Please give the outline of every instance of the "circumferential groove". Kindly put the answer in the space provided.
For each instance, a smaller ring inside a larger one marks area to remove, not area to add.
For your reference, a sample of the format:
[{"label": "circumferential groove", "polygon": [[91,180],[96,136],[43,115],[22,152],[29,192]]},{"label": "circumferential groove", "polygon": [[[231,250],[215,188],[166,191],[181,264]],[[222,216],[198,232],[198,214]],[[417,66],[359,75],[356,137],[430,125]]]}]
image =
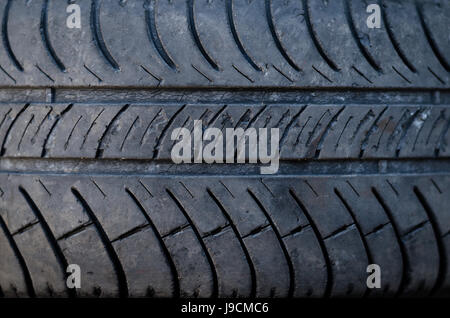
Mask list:
[{"label": "circumferential groove", "polygon": [[57,55],[51,43],[48,31],[48,4],[49,0],[45,0],[43,3],[41,14],[40,31],[43,42],[49,53],[49,54],[54,62],[62,72],[66,72],[66,68],[62,61],[61,60]]},{"label": "circumferential groove", "polygon": [[155,47],[158,53],[167,65],[172,69],[177,70],[177,66],[176,65],[166,50],[160,38],[157,30],[156,21],[156,9],[155,11],[156,4],[156,0],[146,0],[145,5],[145,16],[147,27],[148,35],[150,40]]},{"label": "circumferential groove", "polygon": [[208,62],[211,66],[211,67],[217,71],[221,71],[217,63],[208,53],[202,43],[197,29],[195,21],[194,6],[194,1],[196,0],[188,0],[188,14],[189,24],[195,43],[204,57]]},{"label": "circumferential groove", "polygon": [[12,0],[8,0],[4,12],[2,24],[2,40],[8,55],[18,70],[22,72],[25,71],[23,67],[16,57],[11,47],[8,34],[8,27],[9,13],[12,2]]},{"label": "circumferential groove", "polygon": [[91,26],[95,41],[102,54],[109,64],[116,70],[121,70],[118,64],[113,57],[109,51],[104,40],[103,35],[101,30],[100,19],[99,14],[100,16],[100,8],[101,2],[98,0],[92,0],[91,9]]},{"label": "circumferential groove", "polygon": [[301,71],[300,67],[295,63],[289,55],[286,50],[283,46],[279,37],[276,31],[273,17],[271,7],[272,0],[265,0],[266,14],[267,19],[269,27],[270,28],[273,39],[279,51],[292,68],[299,72]]},{"label": "circumferential groove", "polygon": [[304,13],[304,17],[306,24],[314,45],[321,56],[329,66],[330,68],[336,72],[338,72],[341,70],[339,68],[335,63],[326,53],[319,40],[318,39],[316,32],[315,32],[311,22],[309,10],[309,5],[308,0],[302,0],[303,11]]},{"label": "circumferential groove", "polygon": [[238,35],[236,27],[234,22],[233,9],[233,0],[227,0],[226,2],[226,6],[229,25],[234,39],[239,49],[243,56],[247,61],[256,71],[261,72],[262,72],[262,70],[260,66],[255,63],[255,62],[250,56],[245,49]]}]

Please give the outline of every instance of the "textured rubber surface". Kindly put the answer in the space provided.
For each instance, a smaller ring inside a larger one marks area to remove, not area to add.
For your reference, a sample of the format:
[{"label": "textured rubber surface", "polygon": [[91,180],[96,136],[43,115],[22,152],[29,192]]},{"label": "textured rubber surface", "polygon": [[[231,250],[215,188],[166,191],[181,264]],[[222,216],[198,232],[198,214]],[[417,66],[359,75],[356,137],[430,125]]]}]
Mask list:
[{"label": "textured rubber surface", "polygon": [[376,158],[421,158],[450,157],[450,110],[448,105],[343,105],[249,104],[245,105],[201,104],[134,104],[118,105],[110,104],[19,104],[3,105],[0,109],[0,140],[2,144],[1,156],[10,157],[145,159],[170,160],[172,148],[176,142],[171,139],[171,131],[177,127],[185,127],[192,131],[195,120],[202,120],[203,129],[217,127],[225,134],[226,128],[280,128],[280,159],[293,160],[305,158],[313,159]]},{"label": "textured rubber surface", "polygon": [[2,175],[1,226],[0,243],[6,257],[1,257],[0,266],[9,270],[0,277],[4,292],[20,295],[31,293],[41,296],[67,296],[63,271],[67,263],[79,264],[86,279],[81,289],[77,290],[78,295],[116,296],[120,294],[132,296],[184,296],[207,297],[256,296],[260,297],[313,296],[362,296],[368,291],[365,285],[367,264],[374,262],[384,268],[382,289],[372,291],[369,295],[425,295],[434,290],[448,289],[450,276],[448,267],[450,222],[448,185],[450,176],[394,177],[276,178],[243,178],[192,177],[178,178],[156,177],[83,177],[24,175]]},{"label": "textured rubber surface", "polygon": [[[366,0],[254,0],[133,0],[20,1],[6,0],[0,3],[1,34],[0,49],[0,297],[349,297],[450,295],[450,136],[449,43],[450,2],[375,0],[381,7],[381,29],[367,29]],[[175,143],[170,136],[174,128],[193,128],[194,120],[202,120],[204,128],[280,128],[280,169],[276,175],[261,176],[259,164],[173,164],[170,154]],[[68,3],[81,5],[81,29],[66,28]],[[368,263],[381,266],[381,289],[368,289],[366,285]],[[81,269],[81,289],[67,289],[67,265],[76,263]]]},{"label": "textured rubber surface", "polygon": [[2,86],[81,86],[242,87],[355,87],[449,87],[450,47],[447,35],[450,21],[450,4],[446,1],[402,1],[382,0],[382,28],[369,30],[366,25],[366,2],[361,0],[332,1],[214,0],[205,2],[200,0],[172,1],[140,0],[129,1],[75,0],[81,9],[81,29],[66,27],[68,1],[54,1],[44,0],[20,1],[4,0],[0,6],[0,16],[2,20],[0,60]]}]

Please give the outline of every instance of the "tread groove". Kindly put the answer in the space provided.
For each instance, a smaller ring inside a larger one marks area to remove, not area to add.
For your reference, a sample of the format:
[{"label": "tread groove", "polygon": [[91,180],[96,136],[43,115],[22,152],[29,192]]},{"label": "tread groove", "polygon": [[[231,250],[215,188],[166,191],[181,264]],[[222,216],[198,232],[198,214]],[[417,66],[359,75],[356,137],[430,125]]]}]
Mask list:
[{"label": "tread groove", "polygon": [[[400,58],[407,67],[412,73],[417,73],[417,71],[414,65],[407,58],[405,53],[401,47],[394,33],[391,25],[390,22],[387,17],[386,10],[386,6],[384,2],[384,0],[379,0],[380,2],[381,13],[383,24],[385,25],[386,31],[391,42],[395,50]],[[409,82],[409,81],[394,68],[394,70],[406,80]]]},{"label": "tread groove", "polygon": [[69,239],[71,237],[83,231],[88,227],[94,224],[90,221],[88,222],[87,222],[64,234],[57,238],[56,239],[57,241]]},{"label": "tread groove", "polygon": [[276,226],[273,220],[268,212],[262,203],[251,190],[247,187],[247,191],[263,213],[268,221],[278,240],[281,248],[286,259],[289,271],[290,282],[289,285],[288,298],[292,298],[294,293],[295,285],[295,276],[294,267],[286,246],[281,235]]},{"label": "tread groove", "polygon": [[145,137],[148,132],[149,131],[151,126],[156,119],[158,117],[159,117],[163,109],[164,108],[160,108],[158,112],[156,114],[150,121],[145,130],[140,140],[140,143],[139,143],[141,147],[143,146]]},{"label": "tread groove", "polygon": [[249,81],[249,82],[254,83],[254,80],[249,76],[242,71],[233,64],[232,63],[232,67],[241,75]]},{"label": "tread groove", "polygon": [[307,107],[307,105],[303,105],[300,110],[295,114],[287,125],[283,132],[282,136],[281,136],[279,145],[280,153],[285,142],[286,137],[287,137],[289,132],[294,124],[296,124],[298,119],[303,112]]},{"label": "tread groove", "polygon": [[82,145],[81,143],[80,150],[81,150],[84,146],[90,133],[92,129],[96,123],[97,120],[102,114],[105,110],[105,108],[102,108],[98,114],[96,116],[92,122],[83,138]]},{"label": "tread groove", "polygon": [[28,295],[32,298],[36,297],[30,272],[29,271],[24,258],[19,249],[13,237],[1,215],[0,216],[0,226],[3,230],[10,244],[10,245],[14,252],[22,269],[23,274],[27,289]]},{"label": "tread groove", "polygon": [[45,46],[49,53],[49,54],[53,61],[62,72],[66,72],[66,67],[56,53],[55,49],[54,48],[51,43],[48,31],[48,4],[49,0],[44,0],[42,8],[41,15],[40,29],[42,40]]},{"label": "tread groove", "polygon": [[383,209],[385,213],[389,220],[389,222],[392,226],[395,235],[399,244],[400,251],[402,258],[402,276],[399,287],[395,295],[396,297],[400,295],[403,291],[405,287],[407,280],[407,274],[410,267],[405,246],[402,240],[398,229],[393,217],[392,211],[386,203],[384,199],[375,187],[371,187],[371,191],[380,205]]},{"label": "tread groove", "polygon": [[218,298],[218,281],[217,272],[215,268],[214,263],[210,254],[198,230],[195,226],[192,220],[187,212],[181,203],[178,199],[172,192],[172,191],[166,188],[166,192],[169,196],[175,203],[179,209],[185,217],[198,240],[198,241],[202,248],[204,252],[210,266],[213,279],[213,289],[212,298]]},{"label": "tread groove", "polygon": [[[310,15],[309,2],[308,0],[302,0],[302,1],[304,16],[308,31],[310,35],[314,45],[318,52],[325,61],[333,71],[338,72],[340,71],[340,69],[332,59],[328,56],[318,38],[318,36],[313,27]],[[331,80],[330,80],[316,69],[314,67],[314,69],[331,82]]]},{"label": "tread groove", "polygon": [[349,123],[353,120],[353,116],[349,116],[336,142],[334,146],[334,150],[336,151],[340,144],[340,142],[344,133],[347,128]]},{"label": "tread groove", "polygon": [[[380,66],[375,60],[368,50],[363,44],[361,41],[356,28],[355,25],[353,17],[351,13],[351,7],[350,0],[344,0],[344,4],[345,8],[344,9],[346,18],[352,35],[360,51],[367,61],[375,71],[381,73],[382,71],[381,67]],[[365,76],[362,76],[365,78],[371,83]]]},{"label": "tread groove", "polygon": [[444,246],[442,239],[443,236],[438,226],[438,222],[432,209],[424,195],[417,186],[413,186],[413,190],[420,203],[425,211],[427,215],[433,230],[436,240],[438,248],[440,262],[439,263],[439,268],[437,278],[435,283],[431,290],[430,296],[434,294],[441,288],[447,273],[447,262],[448,262]]},{"label": "tread groove", "polygon": [[207,192],[212,199],[219,208],[226,219],[228,223],[231,227],[235,235],[239,241],[241,247],[244,253],[249,266],[250,273],[252,284],[251,292],[250,293],[250,297],[252,298],[256,297],[256,286],[257,288],[256,272],[253,261],[246,246],[244,241],[239,232],[230,215],[222,203],[211,190],[207,187]]},{"label": "tread groove", "polygon": [[333,83],[333,81],[327,76],[317,68],[313,65],[312,64],[312,69],[322,77],[330,83]]},{"label": "tread groove", "polygon": [[214,70],[219,71],[220,71],[219,65],[217,63],[206,50],[200,38],[196,25],[195,21],[194,6],[194,1],[196,0],[188,0],[188,17],[191,33],[194,39],[194,41],[198,48],[201,53]]},{"label": "tread groove", "polygon": [[375,115],[372,109],[370,109],[361,120],[359,123],[350,139],[350,144],[354,144],[353,143],[361,128],[369,121],[375,117]]},{"label": "tread groove", "polygon": [[445,139],[445,138],[447,134],[450,129],[450,116],[448,120],[447,119],[447,124],[443,127],[442,131],[438,139],[437,143],[435,147],[435,156],[437,157],[439,155],[441,148],[443,145],[447,145]]},{"label": "tread groove", "polygon": [[69,145],[69,143],[76,128],[78,124],[82,118],[84,116],[80,116],[77,120],[72,128],[66,141],[64,145],[64,150],[68,150],[67,149]]},{"label": "tread groove", "polygon": [[8,0],[8,1],[4,10],[4,12],[2,24],[2,37],[3,43],[8,54],[8,55],[15,66],[19,71],[24,72],[24,69],[22,65],[18,60],[12,49],[9,38],[8,31],[8,25],[10,8],[12,4],[13,0]]},{"label": "tread groove", "polygon": [[103,56],[106,60],[116,71],[120,71],[120,67],[108,49],[104,40],[103,35],[101,30],[100,19],[100,10],[101,2],[98,0],[92,0],[91,9],[91,25],[93,36],[94,34],[94,39],[97,45]]},{"label": "tread groove", "polygon": [[448,72],[450,72],[450,64],[446,59],[444,55],[441,52],[435,40],[432,35],[431,31],[427,25],[425,21],[424,16],[422,12],[422,8],[418,1],[416,0],[415,3],[416,11],[419,17],[420,22],[428,42],[433,51],[433,52],[440,63],[444,69]]},{"label": "tread groove", "polygon": [[95,158],[101,158],[104,150],[103,145],[104,140],[110,131],[112,126],[119,118],[129,107],[131,105],[127,104],[120,109],[108,124],[98,142],[98,146],[96,152]]},{"label": "tread groove", "polygon": [[[402,131],[402,135],[401,135],[396,147],[395,154],[396,157],[399,157],[400,152],[405,143],[405,139],[409,131],[409,130],[415,121],[418,116],[423,113],[423,109],[419,109],[414,112],[412,116],[409,117],[401,127]],[[420,133],[420,131],[416,134]]]},{"label": "tread groove", "polygon": [[271,66],[281,75],[291,83],[294,83],[294,80],[292,79],[277,67],[274,65]]},{"label": "tread groove", "polygon": [[314,136],[316,134],[317,128],[321,126],[321,124],[320,124],[322,120],[325,116],[327,114],[331,115],[330,109],[329,108],[324,112],[323,112],[319,119],[314,126],[313,130],[310,132],[309,133],[308,138],[306,142],[305,146],[308,147],[310,146]]},{"label": "tread groove", "polygon": [[[298,72],[302,71],[300,67],[295,63],[286,50],[283,45],[278,35],[276,30],[272,13],[271,6],[272,0],[265,0],[266,18],[274,41],[279,51],[284,58],[292,68]],[[281,72],[279,70],[279,72],[287,78],[292,82],[288,77]]]},{"label": "tread groove", "polygon": [[24,137],[27,132],[27,131],[29,127],[33,122],[35,117],[34,114],[32,114],[26,125],[26,126],[23,132],[22,133],[17,146],[17,150],[20,151],[21,145]]},{"label": "tread groove", "polygon": [[[370,249],[367,242],[366,237],[361,228],[361,227],[358,222],[355,214],[353,210],[349,204],[337,188],[334,188],[334,192],[350,215],[358,232],[365,249],[367,256],[368,260],[368,264],[373,264],[373,257]],[[363,297],[367,297],[371,290],[367,287]]]},{"label": "tread groove", "polygon": [[73,104],[69,104],[60,114],[56,116],[56,120],[55,121],[51,127],[45,139],[42,147],[41,158],[43,158],[46,156],[47,150],[47,144],[49,140],[51,135],[55,129],[57,125],[61,119],[66,113],[70,111],[73,106]]},{"label": "tread groove", "polygon": [[177,110],[174,114],[169,120],[163,129],[162,129],[160,134],[157,139],[156,143],[154,147],[153,158],[154,159],[158,158],[158,156],[162,140],[166,134],[167,131],[170,127],[174,121],[177,116],[185,109],[186,105],[187,104],[185,104]]},{"label": "tread groove", "polygon": [[36,130],[31,139],[31,142],[34,143],[36,137],[39,133],[45,121],[49,119],[49,115],[53,112],[53,107],[50,107],[49,111],[47,112],[39,124]]},{"label": "tread groove", "polygon": [[119,288],[119,293],[120,297],[128,297],[128,289],[126,277],[125,272],[118,256],[114,249],[112,244],[102,226],[97,218],[95,214],[87,202],[78,190],[72,186],[71,191],[74,196],[78,201],[89,216],[96,229],[99,234],[105,248],[112,262],[117,276]]},{"label": "tread groove", "polygon": [[[166,257],[170,268],[173,280],[173,294],[174,298],[180,298],[180,289],[177,269],[168,249],[164,242],[163,238],[157,229],[155,225],[151,219],[149,215],[139,200],[131,190],[125,187],[126,192],[137,206],[145,218],[155,234]],[[153,197],[149,191],[146,186],[141,183],[145,190]]]},{"label": "tread groove", "polygon": [[26,110],[29,106],[30,104],[27,103],[16,115],[8,128],[2,143],[2,146],[0,152],[0,156],[2,156],[5,154],[6,150],[6,148],[5,148],[8,137],[9,136],[12,129],[17,120]]},{"label": "tread groove", "polygon": [[136,116],[136,117],[129,128],[122,142],[120,147],[120,151],[123,151],[124,145],[125,145],[126,141],[131,133],[131,132],[133,129],[135,125],[139,119],[139,116]]},{"label": "tread groove", "polygon": [[333,284],[333,276],[330,256],[329,256],[324,240],[321,235],[316,224],[315,223],[306,207],[300,199],[292,188],[290,188],[289,191],[290,194],[301,210],[307,219],[309,224],[311,227],[319,244],[326,264],[327,274],[327,279],[326,286],[324,294],[324,298],[328,298],[330,297]]},{"label": "tread groove", "polygon": [[[379,114],[376,119],[371,126],[367,131],[364,138],[361,143],[360,148],[360,152],[358,157],[361,158],[363,157],[368,142],[370,137],[375,131],[379,129],[378,124],[378,123],[387,109],[388,109],[387,105]],[[358,129],[360,128],[359,126]]]},{"label": "tread groove", "polygon": [[156,0],[146,0],[145,5],[145,17],[147,25],[148,36],[160,56],[169,67],[174,70],[177,70],[177,67],[173,60],[169,54],[166,50],[161,40],[157,29],[156,22]]},{"label": "tread groove", "polygon": [[361,71],[353,65],[351,68],[359,75],[367,81],[368,83],[373,84],[373,82]]},{"label": "tread groove", "polygon": [[[315,158],[319,158],[323,143],[328,135],[329,132],[337,122],[339,117],[344,110],[345,110],[346,106],[342,106],[336,113],[328,123],[323,133],[322,133],[316,148],[315,153]],[[344,126],[344,130],[345,128],[347,126]]]},{"label": "tread groove", "polygon": [[[27,191],[21,186],[19,186],[19,191],[22,195],[35,216],[39,220],[39,224],[40,224],[55,255],[59,263],[63,274],[64,276],[68,267],[68,263],[62,251],[62,250],[53,234],[42,213]],[[67,287],[67,290],[69,297],[76,297],[76,291]]]},{"label": "tread groove", "polygon": [[442,84],[445,85],[445,81],[432,70],[431,67],[428,66],[427,68],[430,73]]},{"label": "tread groove", "polygon": [[35,64],[35,66],[38,70],[40,72],[49,80],[53,83],[56,81],[46,72],[37,64]]},{"label": "tread groove", "polygon": [[15,83],[13,84],[17,84],[17,80],[9,73],[0,65],[0,70],[10,79]]},{"label": "tread groove", "polygon": [[[262,72],[262,68],[258,65],[248,53],[244,47],[239,37],[236,27],[234,19],[233,10],[233,0],[226,0],[226,7],[229,26],[235,42],[241,53],[245,59],[256,71],[261,72]],[[239,71],[237,72],[239,72],[246,77],[244,74]],[[236,66],[235,69],[237,70]]]}]

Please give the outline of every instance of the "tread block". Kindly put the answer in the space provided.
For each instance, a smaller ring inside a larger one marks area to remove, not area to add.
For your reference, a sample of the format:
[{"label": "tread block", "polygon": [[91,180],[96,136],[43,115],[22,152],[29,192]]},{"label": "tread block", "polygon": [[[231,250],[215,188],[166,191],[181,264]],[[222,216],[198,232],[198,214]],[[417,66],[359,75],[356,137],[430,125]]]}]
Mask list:
[{"label": "tread block", "polygon": [[[374,263],[379,265],[382,270],[381,289],[371,289],[369,295],[376,297],[381,295],[389,297],[394,297],[400,287],[404,266],[401,253],[400,244],[397,239],[391,224],[389,224],[376,231],[367,235],[366,238],[367,244],[371,254]],[[388,240],[391,244],[385,244]]]},{"label": "tread block", "polygon": [[[165,176],[133,175],[86,176],[71,174],[46,175],[32,174],[1,174],[0,198],[2,218],[14,241],[0,238],[0,244],[5,247],[5,258],[0,261],[0,273],[11,273],[11,277],[0,276],[0,282],[5,295],[26,294],[23,268],[27,268],[37,296],[68,296],[62,262],[81,265],[83,289],[76,291],[79,296],[118,296],[127,287],[130,296],[156,296],[209,297],[213,295],[232,297],[255,295],[259,297],[283,297],[362,296],[367,293],[365,284],[369,260],[382,267],[382,289],[368,291],[368,296],[427,295],[432,291],[443,294],[448,288],[448,239],[445,188],[450,178],[446,175],[350,176],[278,177],[252,177],[184,176],[181,180],[188,190],[181,185],[179,179]],[[11,248],[11,242],[15,242],[23,260],[23,264]],[[73,188],[83,197],[84,202],[77,202]],[[9,266],[20,264],[14,271]]]},{"label": "tread block", "polygon": [[18,247],[21,252],[31,276],[35,293],[37,297],[68,297],[65,279],[65,274],[62,267],[54,253],[49,241],[46,236],[39,223],[38,223],[24,232],[13,235]]},{"label": "tread block", "polygon": [[28,297],[29,295],[27,289],[24,273],[24,269],[21,265],[11,243],[8,238],[4,228],[1,225],[0,234],[0,249],[2,252],[2,256],[0,259],[0,285],[5,297]]},{"label": "tread block", "polygon": [[258,233],[244,238],[244,241],[247,246],[255,267],[256,279],[256,297],[266,298],[269,297],[273,297],[282,298],[288,296],[289,282],[290,279],[288,267],[285,256],[282,252],[279,241],[271,228],[268,227]]},{"label": "tread block", "polygon": [[93,225],[87,227],[82,231],[75,234],[67,238],[62,239],[58,241],[69,264],[76,264],[80,266],[81,274],[81,288],[77,290],[77,295],[81,297],[119,297],[118,279],[112,263],[97,231]]},{"label": "tread block", "polygon": [[[126,238],[112,243],[123,265],[126,274],[130,297],[169,297],[173,296],[174,284],[168,283],[177,278],[172,277],[170,266],[161,246],[156,236],[151,228],[147,228],[134,234],[131,239]],[[141,252],[146,249],[146,253]]]},{"label": "tread block", "polygon": [[294,297],[320,297],[324,296],[328,279],[327,270],[327,265],[322,251],[317,238],[310,226],[303,229],[299,232],[288,236],[283,239],[285,243],[290,256],[291,256],[293,265],[295,272],[295,286]]},{"label": "tread block", "polygon": [[[218,297],[249,297],[251,294],[253,282],[251,276],[250,266],[242,249],[241,245],[232,229],[228,228],[216,234],[204,238],[205,245],[212,255],[212,259],[217,270],[218,282]],[[228,261],[233,258],[233,262]]]},{"label": "tread block", "polygon": [[[67,159],[71,158],[171,160],[171,150],[177,141],[171,139],[174,128],[185,127],[192,133],[195,120],[202,121],[204,131],[208,128],[219,128],[225,136],[226,128],[278,128],[280,137],[280,160],[296,160],[300,159],[321,160],[342,159],[449,158],[450,116],[447,104],[433,105],[423,103],[419,105],[359,105],[323,104],[306,105],[297,103],[289,105],[270,103],[266,105],[212,104],[140,104],[95,103],[91,104],[40,104],[6,104],[0,107],[0,141],[2,145],[2,156],[6,158],[44,158]],[[209,143],[203,141],[203,148]]]},{"label": "tread block", "polygon": [[380,29],[368,29],[365,23],[367,5],[363,0],[319,2],[309,0],[289,2],[275,0],[250,2],[243,0],[209,2],[206,6],[198,1],[170,1],[140,0],[124,3],[82,0],[77,2],[81,10],[81,29],[66,27],[66,3],[40,0],[31,3],[5,2],[0,8],[0,13],[4,18],[3,39],[0,62],[4,71],[0,72],[0,77],[9,87],[39,87],[43,85],[77,87],[350,87],[416,87],[449,88],[448,58],[445,54],[449,42],[442,38],[450,8],[443,0],[433,3],[419,1],[417,5],[406,1],[382,1],[383,24]]},{"label": "tread block", "polygon": [[[347,229],[324,240],[328,251],[332,269],[333,283],[331,289],[331,296],[361,297],[367,288],[366,281],[367,276],[365,272],[368,264],[367,253],[361,240],[361,238],[355,226],[351,225]],[[349,277],[349,272],[354,272],[359,274]]]},{"label": "tread block", "polygon": [[178,273],[180,285],[180,293],[181,297],[191,297],[198,298],[211,297],[213,293],[213,277],[210,265],[208,262],[206,255],[192,229],[191,228],[187,228],[182,231],[168,236],[163,239],[173,259]]}]

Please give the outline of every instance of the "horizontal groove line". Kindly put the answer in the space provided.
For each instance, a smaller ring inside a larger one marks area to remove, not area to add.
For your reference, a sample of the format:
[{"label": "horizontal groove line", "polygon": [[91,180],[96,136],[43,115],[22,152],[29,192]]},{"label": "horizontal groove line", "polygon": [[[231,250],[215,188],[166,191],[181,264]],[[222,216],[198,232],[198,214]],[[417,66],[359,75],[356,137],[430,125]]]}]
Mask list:
[{"label": "horizontal groove line", "polygon": [[[169,175],[201,175],[205,176],[224,175],[254,175],[261,176],[260,171],[262,165],[254,164],[182,164],[176,165],[170,160],[102,159],[60,159],[38,158],[0,158],[0,173],[60,174],[89,175]],[[356,172],[360,175],[388,175],[393,174],[414,175],[450,173],[450,158],[435,158],[433,159],[407,159],[371,160],[346,159],[324,160],[305,159],[280,161],[279,168],[277,174],[267,176],[306,175],[352,175]]]},{"label": "horizontal groove line", "polygon": [[[421,88],[417,87],[412,89],[388,88],[373,89],[361,88],[288,88],[261,87],[255,88],[226,88],[222,87],[210,88],[155,88],[121,87],[80,88],[68,87],[52,87],[53,96],[52,104],[70,103],[85,104],[125,104],[129,103],[149,105],[156,104],[160,105],[171,104],[215,104],[253,104],[258,105],[262,103],[281,104],[300,104],[371,105],[427,104],[431,106],[445,104],[450,104],[450,89],[440,88]],[[34,103],[49,104],[47,94],[49,87],[23,87],[15,88],[0,86],[0,104]]]}]

